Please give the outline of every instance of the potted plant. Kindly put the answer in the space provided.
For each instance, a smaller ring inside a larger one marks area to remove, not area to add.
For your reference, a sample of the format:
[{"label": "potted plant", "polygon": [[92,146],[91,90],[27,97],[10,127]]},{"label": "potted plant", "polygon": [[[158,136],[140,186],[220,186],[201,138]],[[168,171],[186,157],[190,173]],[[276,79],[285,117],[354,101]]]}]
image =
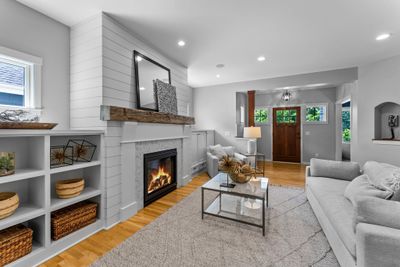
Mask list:
[{"label": "potted plant", "polygon": [[11,152],[0,152],[0,176],[4,176],[14,174],[15,170],[15,153]]}]

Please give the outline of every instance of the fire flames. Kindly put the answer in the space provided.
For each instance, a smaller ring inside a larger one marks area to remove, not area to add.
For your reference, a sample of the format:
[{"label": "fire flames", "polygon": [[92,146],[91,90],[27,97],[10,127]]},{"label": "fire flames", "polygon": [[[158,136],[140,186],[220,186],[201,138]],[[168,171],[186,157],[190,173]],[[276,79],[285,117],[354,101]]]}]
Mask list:
[{"label": "fire flames", "polygon": [[153,170],[149,176],[149,180],[150,180],[148,184],[148,193],[150,193],[154,191],[167,185],[172,183],[172,178],[170,173],[166,172],[163,166],[161,166],[157,169],[159,170]]}]

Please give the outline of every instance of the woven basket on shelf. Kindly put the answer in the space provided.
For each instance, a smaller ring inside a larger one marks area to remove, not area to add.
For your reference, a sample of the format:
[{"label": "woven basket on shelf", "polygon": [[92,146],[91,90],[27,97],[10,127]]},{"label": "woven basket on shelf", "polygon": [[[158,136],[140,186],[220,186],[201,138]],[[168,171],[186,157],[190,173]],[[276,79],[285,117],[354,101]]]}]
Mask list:
[{"label": "woven basket on shelf", "polygon": [[53,240],[57,240],[69,234],[90,224],[96,221],[97,213],[97,203],[85,201],[67,207],[56,211],[51,214],[51,232]]},{"label": "woven basket on shelf", "polygon": [[2,219],[12,215],[18,207],[19,205],[19,197],[17,193],[13,192],[0,192],[0,219]]},{"label": "woven basket on shelf", "polygon": [[58,181],[55,186],[56,190],[56,193],[59,199],[66,199],[74,197],[80,195],[84,188],[84,179],[80,178],[76,178],[78,179],[73,179]]},{"label": "woven basket on shelf", "polygon": [[0,231],[0,266],[3,266],[16,260],[17,259],[22,257],[28,254],[32,251],[32,235],[33,231],[29,228],[28,228],[23,225],[16,225]]}]

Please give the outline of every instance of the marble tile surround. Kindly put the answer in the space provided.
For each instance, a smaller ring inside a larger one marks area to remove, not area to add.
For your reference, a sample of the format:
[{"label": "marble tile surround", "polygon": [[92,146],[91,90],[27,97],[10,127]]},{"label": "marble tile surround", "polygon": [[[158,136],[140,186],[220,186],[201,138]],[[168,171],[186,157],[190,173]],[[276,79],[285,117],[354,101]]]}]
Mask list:
[{"label": "marble tile surround", "polygon": [[175,140],[162,140],[154,141],[140,142],[136,143],[136,161],[135,159],[136,165],[135,182],[136,186],[135,188],[137,197],[136,201],[139,209],[143,208],[144,204],[143,198],[144,194],[143,190],[144,190],[143,172],[144,160],[144,155],[148,153],[156,152],[171,149],[177,149],[177,182],[178,188],[182,183],[181,179],[182,177],[182,139],[177,139]]}]

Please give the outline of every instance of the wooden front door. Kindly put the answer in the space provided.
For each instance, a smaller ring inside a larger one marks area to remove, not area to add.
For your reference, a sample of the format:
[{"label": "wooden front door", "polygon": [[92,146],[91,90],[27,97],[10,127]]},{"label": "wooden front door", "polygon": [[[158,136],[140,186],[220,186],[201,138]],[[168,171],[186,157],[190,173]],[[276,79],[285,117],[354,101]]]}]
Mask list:
[{"label": "wooden front door", "polygon": [[300,130],[301,111],[300,107],[284,107],[280,108],[273,108],[273,161],[296,162],[300,162],[301,158],[301,137]]}]

